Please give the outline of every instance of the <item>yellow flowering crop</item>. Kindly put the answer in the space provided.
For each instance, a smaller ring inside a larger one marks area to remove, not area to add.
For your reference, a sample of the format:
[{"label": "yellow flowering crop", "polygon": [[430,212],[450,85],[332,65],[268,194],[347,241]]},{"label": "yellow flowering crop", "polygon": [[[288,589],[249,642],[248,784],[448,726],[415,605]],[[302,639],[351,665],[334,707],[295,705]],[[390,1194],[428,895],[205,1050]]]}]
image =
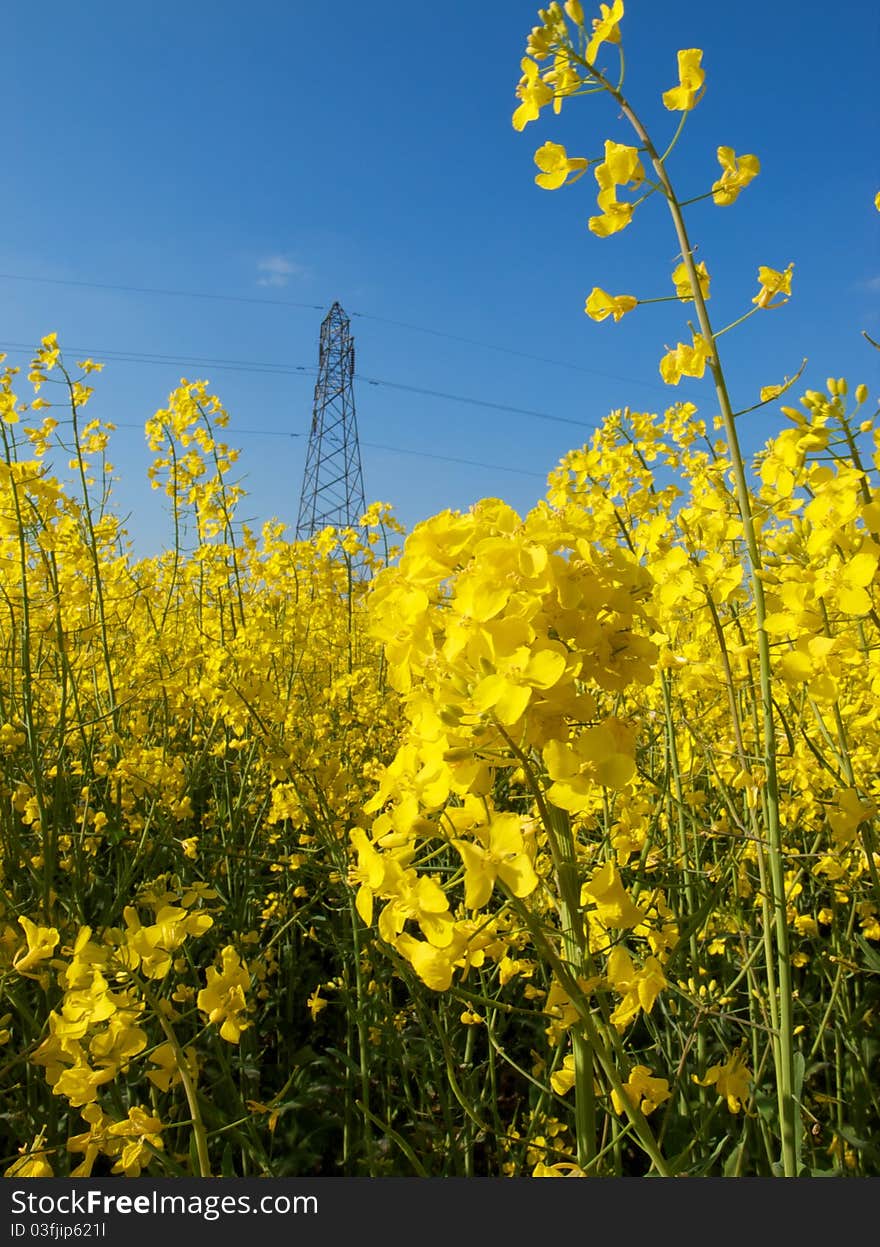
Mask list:
[{"label": "yellow flowering crop", "polygon": [[[135,560],[112,494],[113,422],[80,417],[102,366],[89,358],[70,366],[56,333],[44,336],[23,376],[7,364],[0,379],[0,1004],[3,1171],[11,1177],[357,1174],[593,1176],[877,1173],[878,1108],[872,1086],[880,912],[880,426],[869,389],[835,377],[779,410],[779,425],[747,461],[737,438],[754,406],[734,409],[722,333],[791,298],[793,269],[758,268],[758,294],[741,281],[731,325],[712,328],[719,297],[692,229],[691,202],[729,206],[760,171],[757,157],[717,148],[721,177],[679,198],[668,158],[706,85],[701,51],[679,52],[679,80],[653,108],[675,136],[656,146],[623,90],[622,0],[593,7],[571,0],[540,9],[520,66],[515,129],[584,95],[605,96],[628,131],[576,158],[550,139],[536,151],[537,185],[553,190],[595,170],[598,208],[587,228],[604,239],[664,201],[676,230],[652,291],[585,294],[585,315],[599,322],[664,310],[688,323],[659,366],[666,383],[711,375],[716,397],[703,413],[684,400],[657,411],[620,407],[549,472],[546,493],[522,514],[497,497],[429,517],[405,534],[379,501],[351,528],[296,542],[276,520],[256,532],[242,520],[233,419],[204,380],[183,380],[145,425],[152,483],[170,512],[170,548]],[[766,419],[800,375],[759,389]]]}]

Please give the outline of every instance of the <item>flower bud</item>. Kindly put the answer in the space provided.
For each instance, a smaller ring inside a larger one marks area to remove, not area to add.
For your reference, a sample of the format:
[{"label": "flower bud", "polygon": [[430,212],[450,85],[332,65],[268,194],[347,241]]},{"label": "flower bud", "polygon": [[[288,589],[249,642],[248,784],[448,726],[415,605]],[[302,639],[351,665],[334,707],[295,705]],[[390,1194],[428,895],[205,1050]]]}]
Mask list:
[{"label": "flower bud", "polygon": [[856,402],[860,405],[867,401],[868,395],[868,387],[863,383],[856,386],[855,395]]}]

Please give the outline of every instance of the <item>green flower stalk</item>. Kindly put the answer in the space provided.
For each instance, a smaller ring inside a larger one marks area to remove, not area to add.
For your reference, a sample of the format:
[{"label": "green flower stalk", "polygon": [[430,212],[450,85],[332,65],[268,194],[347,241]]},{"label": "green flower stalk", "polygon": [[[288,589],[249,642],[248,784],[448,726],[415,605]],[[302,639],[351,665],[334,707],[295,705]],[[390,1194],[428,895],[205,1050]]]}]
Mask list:
[{"label": "green flower stalk", "polygon": [[[765,834],[761,848],[767,856],[767,894],[764,899],[766,933],[773,932],[774,957],[767,967],[783,1175],[797,1176],[799,1123],[794,1091],[795,1067],[791,961],[786,910],[785,871],[780,827],[776,734],[772,699],[770,643],[764,625],[767,614],[757,530],[733,409],[718,347],[722,331],[714,331],[707,309],[709,275],[703,263],[696,263],[681,200],[675,190],[665,164],[683,129],[683,124],[662,156],[623,92],[623,54],[620,50],[620,75],[616,85],[595,62],[604,43],[620,46],[620,23],[624,10],[623,0],[604,6],[588,34],[581,4],[568,0],[563,9],[557,2],[538,12],[543,22],[530,33],[517,94],[521,102],[513,115],[513,127],[520,130],[551,102],[556,113],[567,96],[603,91],[609,94],[638,137],[638,148],[606,140],[603,160],[595,166],[599,213],[588,220],[591,232],[604,238],[629,226],[635,210],[647,196],[659,191],[668,203],[682,261],[673,276],[678,299],[694,304],[697,326],[690,343],[680,343],[661,360],[660,372],[667,383],[677,385],[682,376],[703,377],[708,366],[713,381],[732,466],[755,612],[759,668]],[[706,90],[701,50],[687,49],[678,52],[679,84],[662,95],[665,108],[686,117]],[[723,176],[711,188],[715,204],[728,207],[761,169],[756,156],[737,157],[730,147],[717,150]],[[584,175],[588,161],[570,156],[561,145],[545,143],[536,154],[538,185],[553,190]],[[791,294],[791,265],[782,272],[763,266],[759,269],[759,288],[751,313],[780,306]],[[593,319],[621,318],[641,301],[632,295],[613,296],[595,288],[584,308]],[[641,191],[647,182],[649,190],[634,202],[619,197],[619,191]],[[540,69],[541,61],[551,61],[549,69]],[[654,178],[646,174],[643,157]]]}]

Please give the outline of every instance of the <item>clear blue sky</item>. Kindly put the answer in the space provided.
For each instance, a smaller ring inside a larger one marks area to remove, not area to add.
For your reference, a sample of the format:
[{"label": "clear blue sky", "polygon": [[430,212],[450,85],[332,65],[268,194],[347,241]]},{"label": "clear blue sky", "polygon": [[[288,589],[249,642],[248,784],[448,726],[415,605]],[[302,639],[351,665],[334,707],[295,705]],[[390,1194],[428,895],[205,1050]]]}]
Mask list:
[{"label": "clear blue sky", "polygon": [[[684,379],[676,390],[662,386],[657,361],[688,330],[676,304],[639,308],[619,324],[591,322],[582,308],[592,286],[648,297],[667,294],[677,250],[666,207],[654,196],[624,232],[601,242],[586,229],[596,204],[593,175],[553,193],[535,187],[533,153],[547,139],[565,143],[572,155],[599,156],[605,137],[629,143],[629,133],[604,96],[572,100],[517,134],[511,126],[520,57],[537,7],[526,0],[399,5],[211,0],[124,6],[93,0],[86,6],[13,0],[3,13],[6,189],[0,272],[47,281],[0,280],[0,349],[57,330],[68,357],[114,352],[315,367],[320,320],[335,299],[351,314],[359,372],[368,377],[594,424],[617,405],[656,410],[681,397],[713,410],[708,385]],[[627,0],[623,29],[628,92],[661,145],[678,118],[661,107],[660,94],[677,82],[676,51],[702,47],[708,91],[690,118],[670,171],[683,197],[707,191],[718,173],[717,145],[760,156],[763,172],[730,209],[703,202],[690,210],[691,233],[713,277],[711,311],[718,327],[750,307],[759,263],[781,268],[794,260],[794,297],[785,309],[755,317],[722,340],[735,403],[743,407],[809,357],[803,385],[819,388],[830,373],[878,387],[877,357],[859,333],[880,337],[880,219],[871,202],[880,186],[877,17],[874,3],[858,0],[839,12],[814,0],[769,0],[765,5]],[[360,381],[356,397],[367,498],[391,501],[407,526],[446,506],[465,508],[482,496],[502,496],[523,512],[542,494],[546,473],[589,429]],[[140,426],[182,376],[206,377],[227,406],[249,497],[242,518],[296,520],[315,376],[119,360],[99,376],[93,414]],[[144,483],[149,455],[137,427],[116,433],[117,501],[140,553],[160,549],[169,535],[161,501]],[[57,284],[64,281],[200,292],[267,302],[198,299]],[[771,407],[743,421],[745,449],[757,449],[782,418]],[[497,466],[478,467],[392,452],[382,445]]]}]

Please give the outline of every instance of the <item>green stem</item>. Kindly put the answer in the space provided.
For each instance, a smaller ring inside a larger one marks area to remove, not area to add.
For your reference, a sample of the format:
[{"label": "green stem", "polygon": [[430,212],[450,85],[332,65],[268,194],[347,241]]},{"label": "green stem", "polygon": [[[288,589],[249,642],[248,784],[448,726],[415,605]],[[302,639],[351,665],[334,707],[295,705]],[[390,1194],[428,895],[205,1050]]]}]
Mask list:
[{"label": "green stem", "polygon": [[208,1178],[212,1176],[211,1171],[206,1130],[203,1122],[196,1089],[185,1053],[170,1022],[161,1009],[158,1001],[142,981],[139,986],[146,1002],[156,1018],[172,1049],[189,1108],[192,1120],[192,1126],[199,1166],[199,1177]]}]

